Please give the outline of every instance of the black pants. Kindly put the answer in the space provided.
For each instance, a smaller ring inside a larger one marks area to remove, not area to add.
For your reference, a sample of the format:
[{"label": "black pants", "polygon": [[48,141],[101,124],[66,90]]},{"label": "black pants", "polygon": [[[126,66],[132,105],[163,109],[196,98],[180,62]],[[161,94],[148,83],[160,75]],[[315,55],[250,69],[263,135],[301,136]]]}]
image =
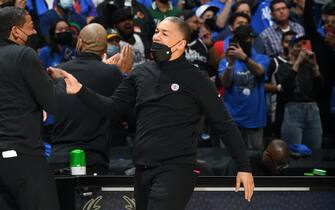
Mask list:
[{"label": "black pants", "polygon": [[198,174],[198,169],[196,169],[194,165],[180,164],[176,165],[165,165],[149,169],[145,169],[138,167],[136,168],[134,192],[136,203],[136,210],[184,210],[193,192],[196,182]]},{"label": "black pants", "polygon": [[48,164],[44,157],[35,157],[19,155],[17,157],[7,158],[3,158],[0,152],[0,210],[59,210],[59,202],[54,179],[49,170]]}]

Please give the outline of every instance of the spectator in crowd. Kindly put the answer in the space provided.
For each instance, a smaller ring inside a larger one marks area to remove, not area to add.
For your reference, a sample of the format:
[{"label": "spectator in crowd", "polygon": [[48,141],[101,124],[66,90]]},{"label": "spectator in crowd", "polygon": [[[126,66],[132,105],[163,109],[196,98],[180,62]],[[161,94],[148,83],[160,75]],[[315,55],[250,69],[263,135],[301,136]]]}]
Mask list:
[{"label": "spectator in crowd", "polygon": [[120,52],[120,43],[121,38],[118,32],[114,29],[108,29],[107,32],[107,52],[106,52],[108,57],[111,57],[116,54]]},{"label": "spectator in crowd", "polygon": [[180,12],[180,9],[176,7],[173,6],[170,0],[155,0],[152,4],[152,5],[149,9],[149,11],[156,24],[157,24],[165,18],[167,17],[174,16],[178,16]]},{"label": "spectator in crowd", "polygon": [[[234,18],[239,19],[244,18],[238,14],[242,13],[250,17],[248,19],[248,24],[252,26],[251,18],[250,13],[251,15],[251,9],[247,1],[239,1],[239,2],[235,4],[232,10],[232,14],[229,19],[230,23],[231,22],[235,22]],[[232,28],[231,23],[228,24],[218,35],[216,38],[216,41],[224,40],[228,40],[231,38],[232,32]],[[254,39],[253,45],[256,51],[261,54],[265,54],[265,47],[263,41],[260,37],[259,35],[254,33],[255,35],[256,36]],[[237,21],[237,26],[241,25],[238,23],[241,21]],[[254,32],[255,30],[252,28]],[[238,16],[240,17],[235,17]]]},{"label": "spectator in crowd", "polygon": [[152,37],[154,33],[155,27],[156,25],[153,18],[150,14],[147,8],[146,8],[135,0],[132,0],[132,6],[134,17],[133,22],[134,20],[134,31],[139,34],[140,34],[142,38],[146,39],[146,42],[150,43],[150,47],[152,42]]},{"label": "spectator in crowd", "polygon": [[282,54],[283,50],[281,44],[281,40],[282,34],[288,31],[293,31],[299,36],[304,35],[304,28],[300,24],[293,22],[289,20],[289,9],[287,4],[285,0],[273,0],[270,5],[271,12],[274,22],[271,26],[264,30],[260,35],[264,43],[266,51],[266,54],[272,57]]},{"label": "spectator in crowd", "polygon": [[284,117],[281,131],[283,140],[284,140],[289,144],[304,144],[311,148],[321,148],[322,127],[321,126],[320,115],[318,106],[316,102],[316,96],[317,96],[322,84],[321,76],[317,62],[315,53],[310,48],[309,44],[305,44],[310,41],[305,36],[294,39],[290,46],[289,55],[291,65],[286,68],[286,76],[283,80],[282,85],[283,94],[285,95],[285,104]]},{"label": "spectator in crowd", "polygon": [[185,10],[179,15],[188,25],[191,31],[191,35],[190,40],[185,51],[185,55],[186,59],[196,66],[207,75],[211,74],[213,75],[218,66],[219,58],[216,51],[213,47],[213,44],[211,40],[211,36],[209,31],[200,38],[199,36],[200,30],[200,24],[198,20],[193,11]]},{"label": "spectator in crowd", "polygon": [[263,149],[263,128],[266,124],[266,108],[264,86],[264,82],[266,79],[269,62],[268,56],[259,54],[252,48],[252,41],[253,37],[251,27],[248,25],[241,25],[234,30],[234,37],[230,42],[228,49],[225,52],[225,57],[221,62],[219,66],[219,71],[222,83],[225,89],[224,101],[228,111],[237,124],[248,149],[254,149],[259,150]]},{"label": "spectator in crowd", "polygon": [[147,39],[143,38],[138,34],[134,32],[134,27],[133,14],[132,14],[130,9],[128,8],[122,8],[115,10],[115,11],[113,15],[114,16],[115,28],[119,34],[121,38],[121,40],[119,43],[121,49],[126,45],[128,44],[132,46],[133,54],[133,67],[144,62],[145,62],[146,57],[150,56],[149,55],[149,51],[150,47],[148,42],[147,41],[146,43]]},{"label": "spectator in crowd", "polygon": [[[109,146],[110,124],[109,120],[101,116],[79,101],[77,97],[66,96],[58,98],[59,109],[58,113],[55,117],[55,123],[51,139],[52,150],[49,162],[55,170],[69,168],[69,154],[72,149],[79,148],[85,150],[88,174],[99,173],[108,173],[109,169]],[[107,32],[101,25],[94,23],[86,26],[82,29],[79,35],[77,45],[78,56],[74,60],[58,65],[74,75],[84,84],[103,96],[111,96],[122,80],[122,72],[114,65],[109,65],[102,62],[102,58],[106,52],[107,40]],[[126,68],[131,68],[131,51],[129,46],[125,46],[122,53],[123,59],[127,59],[128,64]],[[123,68],[124,71],[129,70]]]},{"label": "spectator in crowd", "polygon": [[332,89],[335,84],[335,70],[334,72],[335,61],[335,3],[332,3],[325,5],[325,10],[323,10],[322,14],[324,18],[322,27],[321,35],[317,29],[317,25],[314,19],[315,14],[313,10],[314,0],[310,0],[305,2],[304,19],[304,25],[306,32],[307,36],[311,39],[313,50],[317,57],[317,61],[319,65],[321,73],[324,79],[324,85],[322,91],[320,91],[317,99],[320,110],[321,117],[324,135],[326,136],[331,133],[335,136],[335,131],[332,127],[332,122],[329,111],[329,103]]},{"label": "spectator in crowd", "polygon": [[283,52],[282,54],[271,59],[269,67],[267,80],[265,85],[265,89],[268,94],[267,96],[268,102],[268,114],[269,118],[267,126],[269,130],[269,135],[279,138],[281,137],[280,131],[283,120],[284,110],[284,97],[282,85],[284,79],[290,71],[291,67],[289,56],[289,49],[291,41],[295,38],[296,33],[293,31],[289,31],[282,34],[282,42]]},{"label": "spectator in crowd", "polygon": [[207,5],[209,4],[206,4],[202,5],[198,8],[197,9],[195,13],[201,26],[207,25],[205,27],[209,28],[211,32],[212,39],[214,40],[217,35],[221,30],[222,29],[218,27],[216,23],[217,17],[216,19],[216,15],[219,10],[219,8],[215,6]]},{"label": "spectator in crowd", "polygon": [[0,91],[0,150],[2,154],[0,161],[0,182],[1,190],[0,205],[1,209],[40,210],[59,210],[59,202],[54,179],[50,173],[48,164],[44,157],[43,144],[41,137],[42,109],[52,112],[57,112],[56,98],[59,93],[64,95],[66,86],[64,79],[57,79],[54,84],[40,63],[37,55],[31,48],[24,46],[30,35],[36,33],[34,29],[32,20],[29,14],[23,9],[16,7],[7,7],[0,9]]},{"label": "spectator in crowd", "polygon": [[206,20],[216,19],[214,18],[219,10],[219,8],[215,6],[207,5],[209,4],[205,4],[203,5],[202,5],[198,8],[197,9],[195,13],[198,20],[200,24],[204,24]]},{"label": "spectator in crowd", "polygon": [[56,0],[55,2],[55,6],[54,8],[47,11],[47,12],[40,16],[39,28],[40,34],[41,36],[45,37],[48,33],[51,26],[58,20],[62,19],[66,20],[69,24],[72,32],[75,37],[78,36],[79,32],[86,24],[86,20],[84,16],[79,15],[72,10],[73,4],[74,4],[74,0]]},{"label": "spectator in crowd", "polygon": [[[253,174],[257,176],[275,176],[282,175],[284,169],[288,167],[289,159],[289,152],[288,145],[283,140],[279,139],[275,139],[270,142],[267,146],[263,152],[255,151],[248,151],[248,156],[251,162],[253,170]],[[224,175],[230,176],[234,176],[236,173],[236,164],[231,160],[227,166],[227,171]]]},{"label": "spectator in crowd", "polygon": [[58,20],[51,26],[49,30],[48,41],[48,45],[44,47],[39,50],[39,56],[45,67],[46,68],[50,66],[54,67],[63,62],[70,60],[74,55],[75,51],[73,47],[74,41],[70,27],[68,23],[64,20]]},{"label": "spectator in crowd", "polygon": [[[74,12],[85,17],[86,17],[86,22],[89,23],[97,15],[96,10],[96,8],[92,0],[74,0],[73,4],[73,8]],[[56,1],[58,0],[54,0]]]},{"label": "spectator in crowd", "polygon": [[293,0],[291,4],[289,4],[290,8],[290,20],[294,21],[294,22],[298,23],[303,26],[304,25],[303,20],[303,15],[305,3],[305,0]]},{"label": "spectator in crowd", "polygon": [[139,34],[144,38],[150,43],[152,42],[151,38],[154,32],[155,27],[155,23],[149,12],[147,8],[145,8],[142,4],[137,2],[136,0],[132,0],[130,5],[124,0],[116,0],[112,1],[106,1],[100,4],[97,9],[98,13],[98,17],[97,17],[92,21],[101,24],[107,29],[114,28],[114,20],[113,22],[114,17],[113,15],[115,10],[120,8],[129,7],[131,6],[131,11],[134,16],[134,31]]}]

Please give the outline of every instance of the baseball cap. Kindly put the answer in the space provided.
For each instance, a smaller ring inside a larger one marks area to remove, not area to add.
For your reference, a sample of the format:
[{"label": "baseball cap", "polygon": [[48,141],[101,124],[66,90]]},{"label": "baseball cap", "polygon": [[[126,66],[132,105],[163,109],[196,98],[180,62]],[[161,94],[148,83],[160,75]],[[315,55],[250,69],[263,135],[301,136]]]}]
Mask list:
[{"label": "baseball cap", "polygon": [[215,6],[206,4],[202,5],[197,9],[195,13],[198,18],[199,18],[208,10],[210,10],[214,12],[214,16],[219,10],[219,8]]}]

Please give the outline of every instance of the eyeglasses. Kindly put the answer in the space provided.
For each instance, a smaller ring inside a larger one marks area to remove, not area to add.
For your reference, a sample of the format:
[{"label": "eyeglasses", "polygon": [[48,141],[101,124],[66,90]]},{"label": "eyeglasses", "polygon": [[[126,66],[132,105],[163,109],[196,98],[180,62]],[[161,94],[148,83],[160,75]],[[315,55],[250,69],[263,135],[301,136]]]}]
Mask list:
[{"label": "eyeglasses", "polygon": [[278,12],[282,10],[288,10],[288,7],[284,6],[286,7],[282,7],[274,9],[274,12]]}]

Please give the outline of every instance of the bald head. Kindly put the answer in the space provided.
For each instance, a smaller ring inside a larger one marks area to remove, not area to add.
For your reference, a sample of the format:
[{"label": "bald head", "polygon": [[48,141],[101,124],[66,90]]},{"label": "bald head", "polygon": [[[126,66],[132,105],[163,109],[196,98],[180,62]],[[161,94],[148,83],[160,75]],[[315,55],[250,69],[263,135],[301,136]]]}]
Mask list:
[{"label": "bald head", "polygon": [[279,139],[275,139],[270,142],[264,151],[262,157],[262,161],[269,169],[271,171],[275,174],[279,173],[288,162],[289,156],[289,150],[287,145],[284,141]]},{"label": "bald head", "polygon": [[77,44],[77,48],[78,52],[89,52],[101,55],[106,52],[107,44],[107,33],[105,29],[102,25],[95,23],[93,23],[86,26],[80,31]]},{"label": "bald head", "polygon": [[274,139],[276,140],[271,141],[267,147],[267,149],[265,149],[272,153],[274,153],[278,156],[284,156],[284,157],[289,155],[289,152],[287,144],[282,140],[278,139]]}]

